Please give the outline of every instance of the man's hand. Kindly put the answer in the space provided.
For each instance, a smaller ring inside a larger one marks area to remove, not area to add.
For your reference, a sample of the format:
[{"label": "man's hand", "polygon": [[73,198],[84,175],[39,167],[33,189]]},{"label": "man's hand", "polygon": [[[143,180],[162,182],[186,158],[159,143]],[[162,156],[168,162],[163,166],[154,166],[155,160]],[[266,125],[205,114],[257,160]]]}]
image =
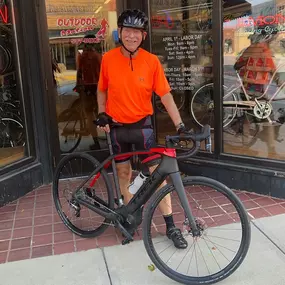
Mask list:
[{"label": "man's hand", "polygon": [[176,131],[177,129],[178,134],[185,133],[187,130],[184,124],[184,123],[181,122],[181,123],[176,126]]},{"label": "man's hand", "polygon": [[95,122],[97,126],[97,128],[102,129],[100,130],[104,130],[104,131],[109,133],[110,132],[110,128],[109,126],[110,120],[112,120],[110,116],[109,116],[104,112],[102,112],[98,114],[98,117]]}]

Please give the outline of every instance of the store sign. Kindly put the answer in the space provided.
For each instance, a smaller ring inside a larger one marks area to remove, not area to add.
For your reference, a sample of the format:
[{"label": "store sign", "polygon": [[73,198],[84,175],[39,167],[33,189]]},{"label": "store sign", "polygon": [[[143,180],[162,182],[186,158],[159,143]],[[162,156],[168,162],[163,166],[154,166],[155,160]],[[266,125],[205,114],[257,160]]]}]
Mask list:
[{"label": "store sign", "polygon": [[78,44],[78,45],[82,43],[88,43],[92,44],[95,43],[99,43],[106,38],[107,29],[109,26],[108,22],[106,19],[102,19],[100,24],[100,28],[98,32],[96,33],[95,38],[87,38],[71,39],[71,43],[74,44]]},{"label": "store sign", "polygon": [[98,19],[94,17],[90,18],[90,17],[86,18],[61,18],[57,19],[57,26],[62,27],[76,27],[80,26],[81,27],[87,25],[87,26],[96,25],[98,21]]},{"label": "store sign", "polygon": [[3,5],[0,9],[0,18],[1,22],[7,24],[8,22],[8,10],[7,5]]},{"label": "store sign", "polygon": [[259,27],[271,25],[284,24],[285,22],[285,16],[284,16],[280,14],[277,14],[275,15],[259,16],[255,19],[251,17],[238,19],[238,27],[248,27],[257,26]]},{"label": "store sign", "polygon": [[171,16],[163,15],[156,15],[151,18],[152,22],[152,28],[157,29],[162,29],[160,28],[169,29],[173,29],[175,27],[173,19]]}]

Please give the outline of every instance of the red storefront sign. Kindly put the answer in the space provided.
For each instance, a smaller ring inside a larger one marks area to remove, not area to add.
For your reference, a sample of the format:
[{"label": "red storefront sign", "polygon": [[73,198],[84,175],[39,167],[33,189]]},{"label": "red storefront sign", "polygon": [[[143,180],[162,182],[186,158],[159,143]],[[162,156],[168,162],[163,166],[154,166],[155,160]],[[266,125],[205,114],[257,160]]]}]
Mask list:
[{"label": "red storefront sign", "polygon": [[243,27],[260,26],[260,27],[269,25],[278,24],[285,24],[285,16],[284,16],[280,14],[275,14],[277,15],[258,16],[258,17],[254,19],[253,17],[242,18],[238,19],[238,25],[239,27]]},{"label": "red storefront sign", "polygon": [[7,24],[8,22],[8,10],[7,5],[3,5],[0,9],[0,18],[3,23]]}]

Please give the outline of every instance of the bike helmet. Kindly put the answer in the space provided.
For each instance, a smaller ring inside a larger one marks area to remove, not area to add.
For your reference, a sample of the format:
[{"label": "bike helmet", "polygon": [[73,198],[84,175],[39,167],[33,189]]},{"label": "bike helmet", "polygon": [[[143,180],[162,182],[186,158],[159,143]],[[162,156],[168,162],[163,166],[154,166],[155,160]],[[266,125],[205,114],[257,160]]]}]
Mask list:
[{"label": "bike helmet", "polygon": [[132,10],[128,9],[128,10],[123,11],[118,18],[118,22],[117,23],[118,27],[123,28],[121,27],[126,27],[144,30],[145,32],[148,28],[148,18],[145,13],[140,10],[136,9]]},{"label": "bike helmet", "polygon": [[[122,30],[124,27],[137,29],[142,31],[147,31],[148,27],[148,18],[145,13],[140,10],[136,9],[132,10],[128,9],[121,13],[119,17],[118,18],[117,24],[118,28],[121,28],[120,36],[122,33]],[[130,62],[131,68],[133,71],[132,57],[141,46],[142,46],[144,39],[142,39],[142,41],[139,45],[135,51],[132,51],[128,50],[122,41],[120,37],[119,41],[126,51],[128,51],[130,55]]]}]

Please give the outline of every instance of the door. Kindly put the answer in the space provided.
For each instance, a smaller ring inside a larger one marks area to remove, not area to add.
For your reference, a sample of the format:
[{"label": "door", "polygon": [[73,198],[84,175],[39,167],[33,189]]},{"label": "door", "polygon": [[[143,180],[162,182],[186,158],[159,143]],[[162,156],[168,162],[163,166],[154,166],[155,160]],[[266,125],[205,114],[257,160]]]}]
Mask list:
[{"label": "door", "polygon": [[54,98],[56,113],[55,128],[58,128],[58,137],[54,137],[55,143],[60,150],[60,154],[63,155],[75,152],[89,152],[99,159],[108,155],[105,134],[97,129],[93,122],[96,118],[98,111],[96,93],[102,55],[112,48],[116,47],[118,43],[117,28],[117,10],[123,7],[122,0],[83,0],[71,1],[45,0],[49,42],[49,48],[52,64]]}]

